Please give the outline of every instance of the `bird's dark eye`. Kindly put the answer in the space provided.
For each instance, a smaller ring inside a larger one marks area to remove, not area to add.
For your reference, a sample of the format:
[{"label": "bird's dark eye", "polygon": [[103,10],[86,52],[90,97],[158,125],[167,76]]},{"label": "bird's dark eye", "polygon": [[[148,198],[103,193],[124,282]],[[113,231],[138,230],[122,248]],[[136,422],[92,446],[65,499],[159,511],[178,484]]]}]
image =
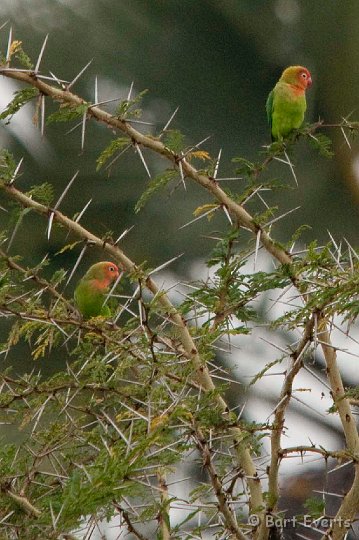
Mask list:
[{"label": "bird's dark eye", "polygon": [[109,269],[110,272],[114,272],[115,270],[114,266],[110,266]]},{"label": "bird's dark eye", "polygon": [[301,75],[305,80],[307,77],[306,73],[303,72]]}]

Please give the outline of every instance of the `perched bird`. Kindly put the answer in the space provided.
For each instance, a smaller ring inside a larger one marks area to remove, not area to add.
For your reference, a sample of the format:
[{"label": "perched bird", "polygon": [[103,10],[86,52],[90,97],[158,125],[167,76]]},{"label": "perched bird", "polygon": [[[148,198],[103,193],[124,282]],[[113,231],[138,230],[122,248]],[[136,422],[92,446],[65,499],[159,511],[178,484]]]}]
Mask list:
[{"label": "perched bird", "polygon": [[271,130],[272,140],[282,140],[288,137],[293,130],[299,128],[303,122],[306,109],[306,103],[305,90],[312,85],[311,75],[307,68],[300,66],[290,66],[284,70],[278,82],[268,96],[266,104],[266,109],[268,120]]},{"label": "perched bird", "polygon": [[119,277],[119,269],[114,263],[105,261],[97,263],[91,266],[79,282],[74,293],[74,299],[79,310],[85,319],[98,316],[110,317],[111,312],[108,306],[103,304],[111,284]]}]

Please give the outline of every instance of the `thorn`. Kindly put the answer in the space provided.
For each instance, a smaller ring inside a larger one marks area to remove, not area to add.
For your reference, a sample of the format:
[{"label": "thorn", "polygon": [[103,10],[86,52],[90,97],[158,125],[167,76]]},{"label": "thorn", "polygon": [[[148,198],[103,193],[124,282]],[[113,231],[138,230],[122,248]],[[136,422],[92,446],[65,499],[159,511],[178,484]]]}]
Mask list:
[{"label": "thorn", "polygon": [[104,300],[102,305],[105,306],[108,300],[111,296],[113,292],[117,286],[124,274],[122,271],[116,279],[113,285],[106,296]]},{"label": "thorn", "polygon": [[213,212],[217,210],[222,206],[218,205],[217,207],[213,208],[212,208],[199,216],[190,221],[178,228],[178,230],[180,230],[199,220]]},{"label": "thorn", "polygon": [[6,64],[9,64],[11,58],[10,55],[11,51],[12,37],[12,27],[10,27],[8,41],[6,57]]},{"label": "thorn", "polygon": [[198,143],[190,148],[190,149],[186,151],[184,155],[181,157],[185,157],[188,154],[193,150],[200,147],[201,145],[212,137],[212,135],[209,135]]},{"label": "thorn", "polygon": [[241,180],[244,178],[242,177],[225,177],[223,178],[217,178],[216,180],[217,182],[226,181],[230,181]]},{"label": "thorn", "polygon": [[81,145],[81,151],[85,150],[84,149],[85,138],[85,134],[87,115],[87,111],[86,109],[83,115],[82,122]]},{"label": "thorn", "polygon": [[262,228],[263,230],[263,228],[271,225],[288,215],[301,208],[301,206],[299,206],[292,209],[278,217],[266,223]]},{"label": "thorn", "polygon": [[115,156],[113,160],[111,160],[109,164],[105,167],[105,171],[106,170],[110,169],[113,164],[128,150],[130,149],[132,145],[130,143],[128,146],[123,149],[120,153]]},{"label": "thorn", "polygon": [[15,181],[19,170],[24,159],[24,157],[22,157],[17,165],[15,170],[9,183],[9,185],[12,185]]},{"label": "thorn", "polygon": [[80,253],[72,270],[66,282],[63,291],[66,288],[73,276],[83,257],[88,246],[87,242],[83,247]]},{"label": "thorn", "polygon": [[93,61],[93,59],[91,59],[72,81],[68,84],[67,89],[68,91],[74,85],[84,72],[90,65]]},{"label": "thorn", "polygon": [[254,263],[253,270],[255,273],[256,269],[256,265],[258,253],[259,246],[260,242],[261,234],[261,229],[259,229],[256,236],[255,254],[254,259]]},{"label": "thorn", "polygon": [[222,147],[219,151],[216,162],[213,175],[213,178],[216,179],[219,167],[220,160],[222,151]]},{"label": "thorn", "polygon": [[36,65],[34,69],[36,75],[39,69],[42,58],[47,42],[49,35],[50,34],[47,34],[44,41],[39,54]]},{"label": "thorn", "polygon": [[224,205],[222,205],[222,210],[223,208],[224,212],[226,215],[231,225],[233,225],[233,222],[230,215],[228,210],[226,206]]},{"label": "thorn", "polygon": [[144,158],[142,152],[138,143],[135,143],[134,145],[136,150],[138,153],[142,162],[149,177],[150,179],[151,177],[151,175],[149,171],[148,167]]},{"label": "thorn", "polygon": [[[347,145],[348,145],[348,146],[351,151],[351,145],[349,140],[347,136],[343,127],[341,127],[341,129],[342,133]],[[345,120],[344,117],[343,120]]]},{"label": "thorn", "polygon": [[[68,81],[64,81],[58,78],[55,74],[50,71],[50,74],[52,78],[52,80],[56,81],[59,86],[61,86],[61,88],[64,88],[64,82],[65,84],[69,84],[69,82]],[[43,74],[41,77],[42,79],[46,79],[49,77],[45,77]],[[50,77],[49,78],[51,81]]]},{"label": "thorn", "polygon": [[157,272],[161,271],[162,270],[166,267],[170,265],[170,264],[184,255],[184,253],[181,253],[181,254],[177,256],[172,258],[166,262],[159,266],[154,269],[148,273],[148,276],[150,276]]},{"label": "thorn", "polygon": [[181,159],[178,163],[181,179],[182,182],[185,190],[186,190],[186,186],[185,179],[183,171],[182,161]]},{"label": "thorn", "polygon": [[91,204],[92,200],[91,198],[86,204],[82,210],[80,212],[74,221],[76,222],[74,223],[78,223],[87,209],[90,204]]},{"label": "thorn", "polygon": [[45,96],[46,95],[42,94],[40,99],[41,117],[41,134],[42,138],[44,136],[45,118]]},{"label": "thorn", "polygon": [[51,232],[54,216],[55,215],[53,211],[50,214],[48,223],[47,232],[47,238],[49,241]]},{"label": "thorn", "polygon": [[179,109],[179,107],[177,107],[170,117],[166,124],[163,128],[161,133],[163,134],[168,128],[173,119],[177,113]]},{"label": "thorn", "polygon": [[98,78],[99,77],[95,76],[95,85],[94,98],[94,102],[97,103],[98,103]]},{"label": "thorn", "polygon": [[132,81],[130,87],[127,98],[127,101],[130,101],[133,88],[134,84],[134,81]]},{"label": "thorn", "polygon": [[57,209],[61,203],[72,184],[78,175],[79,174],[79,170],[78,170],[71,179],[67,185],[63,192],[60,196],[58,200],[53,209],[53,210],[57,210]]},{"label": "thorn", "polygon": [[134,228],[134,225],[132,225],[132,226],[124,230],[114,243],[115,246]]},{"label": "thorn", "polygon": [[284,160],[278,157],[274,157],[273,159],[282,163],[289,165],[291,171],[297,186],[298,186],[298,183],[296,175],[294,171],[294,167],[290,160],[288,155],[286,151],[284,149],[284,154],[286,158],[286,160]]},{"label": "thorn", "polygon": [[8,20],[4,22],[0,27],[0,32],[9,22],[9,20]]},{"label": "thorn", "polygon": [[83,121],[81,119],[81,122],[79,122],[74,126],[67,131],[66,130],[65,135],[67,135],[71,133],[76,130],[76,129],[82,125]]},{"label": "thorn", "polygon": [[256,194],[260,191],[263,186],[261,185],[254,190],[254,191],[247,196],[245,200],[241,203],[243,207],[255,194]]}]

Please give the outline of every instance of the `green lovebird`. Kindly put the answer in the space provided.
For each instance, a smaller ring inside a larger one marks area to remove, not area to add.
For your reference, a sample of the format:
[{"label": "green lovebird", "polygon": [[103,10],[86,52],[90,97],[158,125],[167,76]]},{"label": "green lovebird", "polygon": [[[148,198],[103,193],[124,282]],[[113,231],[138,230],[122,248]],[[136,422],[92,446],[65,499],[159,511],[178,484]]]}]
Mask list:
[{"label": "green lovebird", "polygon": [[111,284],[119,277],[119,269],[114,263],[106,261],[97,263],[91,266],[79,282],[74,293],[74,298],[77,306],[82,315],[86,319],[98,316],[102,316],[107,317],[111,316],[111,312],[108,306],[103,304]]},{"label": "green lovebird", "polygon": [[284,70],[278,82],[268,96],[266,104],[266,109],[268,120],[271,130],[272,140],[282,140],[288,137],[293,130],[300,128],[303,122],[306,109],[306,103],[305,90],[312,85],[311,75],[307,68],[300,66],[290,66]]}]

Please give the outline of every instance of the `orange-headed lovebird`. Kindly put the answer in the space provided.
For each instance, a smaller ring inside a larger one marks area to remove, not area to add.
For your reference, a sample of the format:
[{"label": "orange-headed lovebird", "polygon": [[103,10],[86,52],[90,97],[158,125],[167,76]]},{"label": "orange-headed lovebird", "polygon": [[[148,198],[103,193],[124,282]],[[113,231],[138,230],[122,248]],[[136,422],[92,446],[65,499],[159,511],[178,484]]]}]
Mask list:
[{"label": "orange-headed lovebird", "polygon": [[300,66],[290,66],[284,70],[278,82],[268,96],[266,104],[266,108],[268,120],[271,130],[272,140],[284,140],[294,129],[298,129],[302,125],[306,109],[306,103],[305,90],[312,85],[311,75],[307,68]]},{"label": "orange-headed lovebird", "polygon": [[79,282],[74,293],[74,299],[79,310],[85,319],[98,316],[110,317],[111,313],[109,307],[103,304],[111,284],[119,277],[119,269],[114,263],[105,261],[97,263],[91,266]]}]

